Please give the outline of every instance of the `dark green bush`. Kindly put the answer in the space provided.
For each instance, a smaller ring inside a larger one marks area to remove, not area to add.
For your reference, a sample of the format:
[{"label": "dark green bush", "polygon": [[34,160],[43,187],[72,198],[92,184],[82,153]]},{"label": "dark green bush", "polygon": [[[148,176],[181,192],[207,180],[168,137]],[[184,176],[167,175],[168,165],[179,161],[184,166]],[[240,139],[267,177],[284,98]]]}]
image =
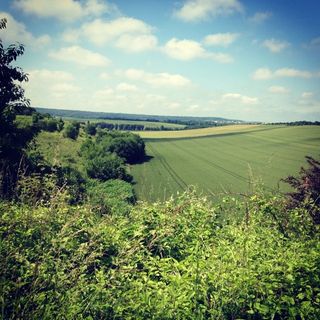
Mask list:
[{"label": "dark green bush", "polygon": [[103,181],[111,179],[118,179],[130,182],[132,178],[128,173],[127,175],[126,169],[122,160],[118,156],[114,154],[106,153],[107,154],[97,156],[91,159],[87,160],[85,165],[86,171],[89,177],[93,179],[97,179]]},{"label": "dark green bush", "polygon": [[66,125],[63,132],[63,136],[71,139],[76,140],[79,134],[79,126],[74,123],[70,123]]}]

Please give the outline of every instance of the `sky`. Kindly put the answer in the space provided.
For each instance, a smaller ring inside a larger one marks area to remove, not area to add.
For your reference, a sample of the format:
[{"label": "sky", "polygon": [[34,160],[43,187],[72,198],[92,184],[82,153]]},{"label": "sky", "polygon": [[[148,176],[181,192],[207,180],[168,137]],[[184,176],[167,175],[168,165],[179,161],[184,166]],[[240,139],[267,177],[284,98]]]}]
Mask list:
[{"label": "sky", "polygon": [[0,37],[5,45],[18,42],[25,45],[25,54],[15,62],[29,75],[29,81],[23,84],[26,96],[34,107],[143,114],[164,115],[210,116],[251,121],[273,122],[307,120],[320,121],[320,0],[273,0],[265,1],[243,0],[75,0],[0,0],[0,18],[6,17],[8,21],[6,30],[0,30]]}]

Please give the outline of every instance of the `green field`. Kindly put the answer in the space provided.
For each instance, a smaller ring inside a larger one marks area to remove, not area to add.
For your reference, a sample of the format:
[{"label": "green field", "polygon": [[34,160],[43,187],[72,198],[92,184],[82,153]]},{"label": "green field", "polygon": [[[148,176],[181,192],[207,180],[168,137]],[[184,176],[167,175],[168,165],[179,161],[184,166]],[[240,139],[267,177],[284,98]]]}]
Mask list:
[{"label": "green field", "polygon": [[234,133],[234,134],[245,131],[253,131],[261,129],[261,125],[240,124],[238,125],[227,125],[215,127],[209,127],[198,129],[193,129],[170,131],[145,131],[135,132],[145,139],[170,139],[198,137],[217,135]]},{"label": "green field", "polygon": [[[316,126],[304,126],[296,127],[282,126],[259,126],[233,131],[231,127],[224,127],[227,132],[205,137],[192,137],[180,139],[169,139],[169,135],[164,136],[165,139],[146,140],[147,154],[152,157],[150,161],[130,167],[136,182],[135,188],[139,199],[152,201],[166,199],[171,195],[184,190],[190,185],[197,186],[198,190],[210,196],[216,196],[225,192],[235,193],[246,192],[253,188],[252,183],[254,181],[264,185],[269,189],[280,187],[283,191],[288,187],[279,180],[291,174],[297,174],[301,165],[305,164],[304,158],[307,154],[319,158],[320,150],[320,128]],[[192,131],[196,134],[196,130]]]}]

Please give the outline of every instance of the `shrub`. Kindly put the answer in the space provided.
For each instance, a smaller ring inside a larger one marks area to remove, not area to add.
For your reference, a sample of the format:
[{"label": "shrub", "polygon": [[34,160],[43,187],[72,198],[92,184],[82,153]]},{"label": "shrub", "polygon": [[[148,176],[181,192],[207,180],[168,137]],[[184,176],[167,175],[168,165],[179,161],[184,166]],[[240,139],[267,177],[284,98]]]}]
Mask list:
[{"label": "shrub", "polygon": [[312,219],[315,224],[320,224],[320,162],[311,157],[307,156],[306,158],[309,166],[306,170],[303,166],[300,170],[300,176],[298,177],[290,176],[283,180],[296,190],[287,194],[289,199],[288,206],[290,208],[303,207],[307,209]]},{"label": "shrub", "polygon": [[114,154],[106,153],[106,154],[97,156],[91,159],[87,160],[85,165],[88,176],[93,179],[98,179],[104,181],[111,179],[119,179],[130,182],[132,178],[128,173],[127,175],[126,169],[122,160],[118,156]]},{"label": "shrub", "polygon": [[63,133],[63,136],[71,139],[76,140],[79,134],[79,127],[78,127],[74,124],[73,123],[69,123],[69,124],[65,126]]},{"label": "shrub", "polygon": [[[56,201],[54,206],[38,207],[0,203],[0,276],[2,318],[7,319],[216,319],[320,319],[320,245],[318,233],[311,237],[284,237],[277,227],[276,221],[265,210],[277,203],[260,194],[243,201],[228,199],[235,206],[228,206],[231,212],[238,210],[244,218],[240,220],[229,220],[227,224],[219,222],[218,212],[227,213],[223,203],[213,206],[204,198],[200,198],[189,192],[173,200],[154,204],[140,203],[124,214],[98,215],[93,214],[86,206],[71,206],[62,201]],[[284,209],[274,207],[275,212]]]},{"label": "shrub", "polygon": [[105,182],[99,183],[93,181],[87,186],[87,190],[88,202],[92,207],[94,211],[100,214],[116,214],[123,215],[127,214],[136,200],[133,188],[131,184],[121,180],[109,180]]}]

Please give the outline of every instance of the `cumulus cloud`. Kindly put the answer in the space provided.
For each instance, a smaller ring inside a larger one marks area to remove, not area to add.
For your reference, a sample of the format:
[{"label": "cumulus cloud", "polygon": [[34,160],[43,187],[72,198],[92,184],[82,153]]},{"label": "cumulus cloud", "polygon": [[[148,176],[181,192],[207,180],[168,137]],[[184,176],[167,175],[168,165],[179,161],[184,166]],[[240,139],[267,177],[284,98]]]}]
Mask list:
[{"label": "cumulus cloud", "polygon": [[104,56],[100,54],[83,48],[78,46],[73,46],[69,47],[66,47],[54,52],[49,53],[49,56],[55,59],[68,62],[72,62],[83,66],[92,67],[102,67],[106,66],[110,64],[110,60]]},{"label": "cumulus cloud", "polygon": [[191,40],[179,40],[175,38],[173,38],[167,42],[164,47],[164,52],[169,56],[172,58],[180,60],[186,60],[184,61],[191,60],[197,58],[202,58],[206,56],[206,52],[205,50],[201,45],[201,44],[195,41]]},{"label": "cumulus cloud", "polygon": [[290,43],[285,41],[281,41],[271,38],[273,39],[266,39],[262,44],[262,46],[266,47],[270,52],[274,53],[278,53],[287,48],[288,46],[289,48]]},{"label": "cumulus cloud", "polygon": [[167,42],[164,47],[163,50],[165,54],[174,59],[186,61],[192,60],[198,58],[207,58],[212,59],[220,63],[229,63],[234,61],[231,56],[227,54],[223,53],[215,53],[206,51],[199,42],[191,40],[180,40],[173,38]]},{"label": "cumulus cloud", "polygon": [[255,97],[251,97],[239,94],[240,93],[227,93],[222,96],[222,100],[236,101],[237,102],[246,105],[255,105],[255,104],[259,103],[259,99]]},{"label": "cumulus cloud", "polygon": [[135,85],[126,83],[124,82],[120,83],[119,83],[116,88],[118,91],[129,92],[134,92],[138,91],[138,89]]},{"label": "cumulus cloud", "polygon": [[39,37],[35,37],[32,33],[29,32],[24,24],[15,20],[11,15],[5,12],[0,12],[0,18],[7,18],[7,28],[0,30],[1,39],[6,43],[19,42],[23,44],[28,45],[34,48],[38,48],[45,45],[49,44],[51,40],[50,36],[45,34]]},{"label": "cumulus cloud", "polygon": [[56,1],[48,0],[14,0],[14,6],[19,9],[20,9],[26,13],[34,15],[43,18],[56,18],[63,21],[71,21],[76,20],[82,18],[86,16],[97,16],[107,12],[110,13],[118,10],[117,9],[116,6],[100,0],[88,0],[84,1],[68,0],[54,0]]},{"label": "cumulus cloud", "polygon": [[226,15],[231,14],[237,12],[243,12],[243,7],[239,0],[186,0],[180,9],[175,11],[174,15],[178,18],[185,21],[197,21],[202,20],[221,15]]},{"label": "cumulus cloud", "polygon": [[289,92],[289,89],[286,88],[282,86],[272,86],[268,88],[268,91],[272,93],[279,94],[285,94]]},{"label": "cumulus cloud", "polygon": [[72,81],[74,78],[72,74],[68,72],[44,69],[36,69],[28,71],[29,83],[33,81],[37,80],[41,83],[49,83],[56,82],[60,83],[65,82]]},{"label": "cumulus cloud", "polygon": [[116,41],[115,46],[122,49],[122,50],[133,53],[141,52],[145,51],[154,50],[157,46],[158,41],[156,37],[152,35],[147,34],[137,35],[136,35],[127,34],[123,35]]},{"label": "cumulus cloud", "polygon": [[212,46],[222,46],[226,47],[233,43],[238,37],[240,35],[237,33],[219,33],[215,34],[211,34],[206,36],[203,41],[205,45]]},{"label": "cumulus cloud", "polygon": [[70,102],[74,101],[74,95],[76,92],[78,96],[82,89],[74,84],[74,77],[71,73],[59,70],[37,69],[32,70],[27,70],[29,82],[25,83],[24,86],[26,90],[26,96],[31,99],[33,105],[37,106],[56,107],[59,105],[65,106]]},{"label": "cumulus cloud", "polygon": [[160,73],[148,73],[143,70],[139,69],[128,69],[123,72],[123,74],[126,78],[130,80],[140,81],[155,87],[184,87],[192,83],[189,79],[178,74]]},{"label": "cumulus cloud", "polygon": [[268,11],[264,11],[266,12],[256,12],[253,16],[249,18],[249,21],[254,23],[259,24],[264,22],[272,17],[272,13]]},{"label": "cumulus cloud", "polygon": [[110,44],[124,51],[131,53],[136,53],[153,50],[157,48],[158,41],[157,37],[152,34],[153,28],[142,20],[129,17],[121,17],[110,21],[106,21],[101,19],[95,19],[93,22],[85,23],[78,29],[69,29],[64,32],[63,39],[68,42],[76,43],[83,37],[87,40],[96,45],[101,46],[108,44]]},{"label": "cumulus cloud", "polygon": [[268,68],[259,68],[253,73],[252,78],[256,80],[268,80],[268,79],[285,77],[294,78],[303,78],[308,79],[314,77],[320,77],[319,72],[317,73],[313,73],[309,71],[301,70],[290,68],[283,68],[273,71]]}]

